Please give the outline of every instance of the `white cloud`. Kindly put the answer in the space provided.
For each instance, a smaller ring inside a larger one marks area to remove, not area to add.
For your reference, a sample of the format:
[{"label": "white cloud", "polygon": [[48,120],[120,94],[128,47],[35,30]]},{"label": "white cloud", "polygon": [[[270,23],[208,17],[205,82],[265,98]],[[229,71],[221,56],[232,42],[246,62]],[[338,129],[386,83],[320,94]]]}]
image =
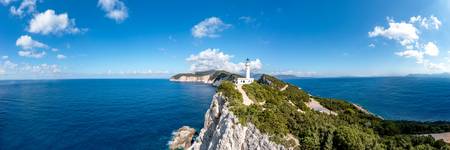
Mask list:
[{"label": "white cloud", "polygon": [[439,50],[437,46],[432,42],[428,42],[427,44],[423,46],[424,51],[407,49],[408,50],[403,50],[405,51],[395,53],[396,55],[408,58],[415,58],[417,63],[427,65],[424,63],[429,61],[426,59],[424,59],[425,55],[432,56],[438,56],[439,54]]},{"label": "white cloud", "polygon": [[13,5],[10,9],[10,13],[13,15],[22,17],[26,13],[30,14],[35,12],[36,10],[36,0],[23,0],[18,8],[17,8],[14,6]]},{"label": "white cloud", "polygon": [[3,68],[10,69],[14,69],[19,65],[17,64],[16,64],[8,60],[7,60],[3,62],[2,67]]},{"label": "white cloud", "polygon": [[404,51],[395,53],[396,55],[408,58],[414,58],[418,61],[415,62],[419,63],[423,63],[423,59],[424,53],[417,50],[406,50]]},{"label": "white cloud", "polygon": [[56,52],[60,50],[56,48],[51,48],[51,51]]},{"label": "white cloud", "polygon": [[45,64],[32,65],[28,64],[24,64],[20,69],[20,71],[27,73],[42,74],[49,74],[60,73],[61,71],[60,67],[58,65],[54,64],[49,64],[43,63]]},{"label": "white cloud", "polygon": [[0,3],[4,5],[5,6],[9,5],[11,2],[16,1],[14,0],[0,0]]},{"label": "white cloud", "polygon": [[201,38],[206,37],[213,38],[221,36],[218,33],[223,31],[228,28],[232,26],[228,24],[226,24],[219,18],[215,17],[211,17],[202,21],[196,25],[191,29],[192,35],[197,38]]},{"label": "white cloud", "polygon": [[404,21],[396,22],[392,19],[388,19],[389,24],[389,28],[385,29],[384,27],[376,26],[372,32],[369,32],[369,37],[375,37],[379,36],[394,40],[400,43],[406,50],[400,52],[396,52],[395,54],[406,58],[412,58],[416,59],[416,64],[421,64],[430,71],[434,71],[439,70],[444,71],[447,69],[446,64],[442,63],[438,63],[430,62],[431,61],[425,57],[430,56],[435,57],[439,55],[439,50],[438,46],[434,42],[429,42],[423,45],[419,39],[421,33],[415,25],[422,27],[425,29],[431,29],[429,28],[439,29],[442,24],[438,18],[434,16],[426,17],[418,16],[414,16],[410,18],[408,24]]},{"label": "white cloud", "polygon": [[127,8],[123,2],[119,0],[99,0],[98,3],[98,4],[101,8],[103,10],[107,13],[106,16],[107,17],[111,19],[113,19],[117,22],[121,22],[127,18],[128,16],[128,12]]},{"label": "white cloud", "polygon": [[316,72],[300,71],[286,70],[288,71],[273,72],[270,74],[275,75],[291,75],[299,77],[311,77],[316,76],[319,74]]},{"label": "white cloud", "polygon": [[430,56],[438,56],[439,54],[439,50],[437,46],[432,42],[428,42],[424,47],[425,52],[424,53]]},{"label": "white cloud", "polygon": [[368,46],[372,48],[376,47],[376,45],[372,43],[368,45]]},{"label": "white cloud", "polygon": [[9,58],[9,56],[5,56],[7,55],[0,57],[4,60]]},{"label": "white cloud", "polygon": [[62,70],[60,66],[56,64],[49,64],[45,63],[39,64],[29,64],[27,63],[17,64],[8,60],[1,62],[0,63],[0,74],[3,74],[12,75],[12,77],[16,77],[20,75],[32,75],[29,77],[38,77],[35,75],[56,75],[62,72]]},{"label": "white cloud", "polygon": [[18,52],[18,55],[23,57],[36,58],[41,58],[46,55],[46,52],[44,51],[39,52],[34,50],[22,50]]},{"label": "white cloud", "polygon": [[56,14],[54,10],[49,9],[45,11],[45,12],[37,14],[34,17],[29,23],[28,32],[35,33],[39,33],[45,35],[50,34],[75,33],[79,33],[80,29],[76,28],[75,25],[75,20],[73,19],[69,19],[68,15],[67,13],[57,14]]},{"label": "white cloud", "polygon": [[114,72],[111,70],[107,70],[109,71],[105,74],[108,75],[118,75],[135,76],[140,76],[144,75],[148,76],[155,75],[164,75],[169,74],[169,71],[165,70],[154,70],[148,69],[150,70],[140,70],[126,71],[122,71]]},{"label": "white cloud", "polygon": [[6,74],[7,70],[9,70],[16,69],[18,65],[19,64],[16,64],[8,60],[6,60],[1,63],[0,64],[0,74]]},{"label": "white cloud", "polygon": [[424,66],[429,70],[434,71],[449,71],[447,66],[443,63],[432,63],[427,60],[424,62]]},{"label": "white cloud", "polygon": [[389,20],[389,28],[385,29],[385,28],[380,26],[376,26],[373,31],[369,32],[369,37],[375,37],[380,36],[395,40],[399,42],[403,46],[412,44],[419,39],[419,32],[415,26],[413,24],[402,22],[397,23],[392,20]]},{"label": "white cloud", "polygon": [[[235,73],[237,73],[243,70],[245,66],[244,67],[244,62],[238,63],[237,64],[230,61],[230,60],[233,56],[226,54],[222,52],[218,49],[207,49],[203,51],[196,55],[192,55],[188,58],[186,60],[191,64],[190,69],[191,71],[195,72],[199,71],[216,70],[223,70]],[[262,68],[262,64],[260,60],[256,58],[256,60],[250,62],[250,66],[253,70],[257,70]]]},{"label": "white cloud", "polygon": [[436,17],[432,15],[429,18],[420,16],[415,16],[411,17],[409,22],[412,23],[418,23],[418,24],[426,29],[430,29],[430,27],[433,27],[435,29],[439,29],[442,24],[442,22]]},{"label": "white cloud", "polygon": [[256,21],[257,20],[249,16],[242,16],[238,18],[239,20],[243,21],[243,22],[248,24]]},{"label": "white cloud", "polygon": [[30,50],[36,48],[47,48],[49,47],[45,44],[38,41],[31,39],[33,38],[27,35],[23,35],[17,39],[16,42],[16,46],[17,46],[21,48],[26,50]]},{"label": "white cloud", "polygon": [[58,60],[59,58],[60,60],[68,58],[64,55],[60,54],[59,54],[56,56]]}]

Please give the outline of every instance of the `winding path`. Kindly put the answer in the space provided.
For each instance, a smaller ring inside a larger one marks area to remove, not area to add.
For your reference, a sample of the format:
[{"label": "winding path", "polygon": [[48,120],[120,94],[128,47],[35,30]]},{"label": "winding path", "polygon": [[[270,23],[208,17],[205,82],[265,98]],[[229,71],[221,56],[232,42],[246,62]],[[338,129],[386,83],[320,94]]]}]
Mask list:
[{"label": "winding path", "polygon": [[236,86],[238,90],[242,95],[243,99],[243,104],[247,106],[251,105],[252,103],[253,105],[253,101],[249,99],[246,93],[242,88],[243,85],[236,85]]}]

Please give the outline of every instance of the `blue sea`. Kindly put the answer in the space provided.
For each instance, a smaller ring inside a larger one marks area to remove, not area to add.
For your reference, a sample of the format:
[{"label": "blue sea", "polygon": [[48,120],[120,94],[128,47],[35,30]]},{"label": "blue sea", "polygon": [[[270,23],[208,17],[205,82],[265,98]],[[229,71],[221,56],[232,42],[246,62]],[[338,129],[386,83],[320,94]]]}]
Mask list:
[{"label": "blue sea", "polygon": [[287,80],[287,81],[300,87],[307,91],[313,95],[322,97],[342,99],[358,104],[362,106],[371,112],[381,116],[386,119],[407,120],[430,121],[437,121],[439,120],[450,121],[450,78],[437,78],[415,77],[374,77],[372,78],[316,78],[296,80]]},{"label": "blue sea", "polygon": [[204,115],[216,90],[209,85],[199,84],[176,83],[166,80],[131,80],[57,80],[35,81],[0,81],[0,149],[4,150],[31,149],[93,149],[97,150],[104,149],[167,149],[167,143],[171,137],[171,133],[182,126],[187,125],[199,128],[203,126]]},{"label": "blue sea", "polygon": [[[4,150],[15,149],[155,149],[167,149],[167,143],[171,137],[171,133],[183,125],[188,125],[198,129],[203,126],[204,114],[209,106],[212,96],[215,92],[214,88],[208,85],[187,83],[176,83],[161,79],[105,79],[103,80],[43,80],[21,81],[0,81],[0,149]],[[450,120],[450,79],[433,78],[383,77],[381,78],[331,78],[287,80],[289,82],[299,86],[316,96],[330,97],[348,100],[361,105],[370,111],[389,119],[421,120],[425,121],[436,120]]]}]

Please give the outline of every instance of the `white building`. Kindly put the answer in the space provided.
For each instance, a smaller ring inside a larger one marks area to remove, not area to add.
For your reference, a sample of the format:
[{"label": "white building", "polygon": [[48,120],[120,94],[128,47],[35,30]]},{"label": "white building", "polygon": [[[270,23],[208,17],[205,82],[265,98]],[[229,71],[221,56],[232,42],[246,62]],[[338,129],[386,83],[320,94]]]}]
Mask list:
[{"label": "white building", "polygon": [[249,59],[247,59],[245,64],[245,68],[246,74],[245,78],[238,78],[234,80],[235,84],[251,84],[254,80],[254,78],[251,78],[250,75],[250,68]]}]

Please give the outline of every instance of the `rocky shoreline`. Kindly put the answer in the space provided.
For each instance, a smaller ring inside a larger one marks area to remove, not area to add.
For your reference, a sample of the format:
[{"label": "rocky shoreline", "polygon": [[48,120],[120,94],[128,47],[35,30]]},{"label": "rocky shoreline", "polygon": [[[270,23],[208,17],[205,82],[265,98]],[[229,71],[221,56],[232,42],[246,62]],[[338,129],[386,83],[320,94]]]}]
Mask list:
[{"label": "rocky shoreline", "polygon": [[188,126],[183,126],[175,132],[174,131],[172,139],[173,140],[169,141],[169,149],[181,149],[179,148],[185,149],[191,146],[192,142],[192,140],[196,132],[195,129]]}]

